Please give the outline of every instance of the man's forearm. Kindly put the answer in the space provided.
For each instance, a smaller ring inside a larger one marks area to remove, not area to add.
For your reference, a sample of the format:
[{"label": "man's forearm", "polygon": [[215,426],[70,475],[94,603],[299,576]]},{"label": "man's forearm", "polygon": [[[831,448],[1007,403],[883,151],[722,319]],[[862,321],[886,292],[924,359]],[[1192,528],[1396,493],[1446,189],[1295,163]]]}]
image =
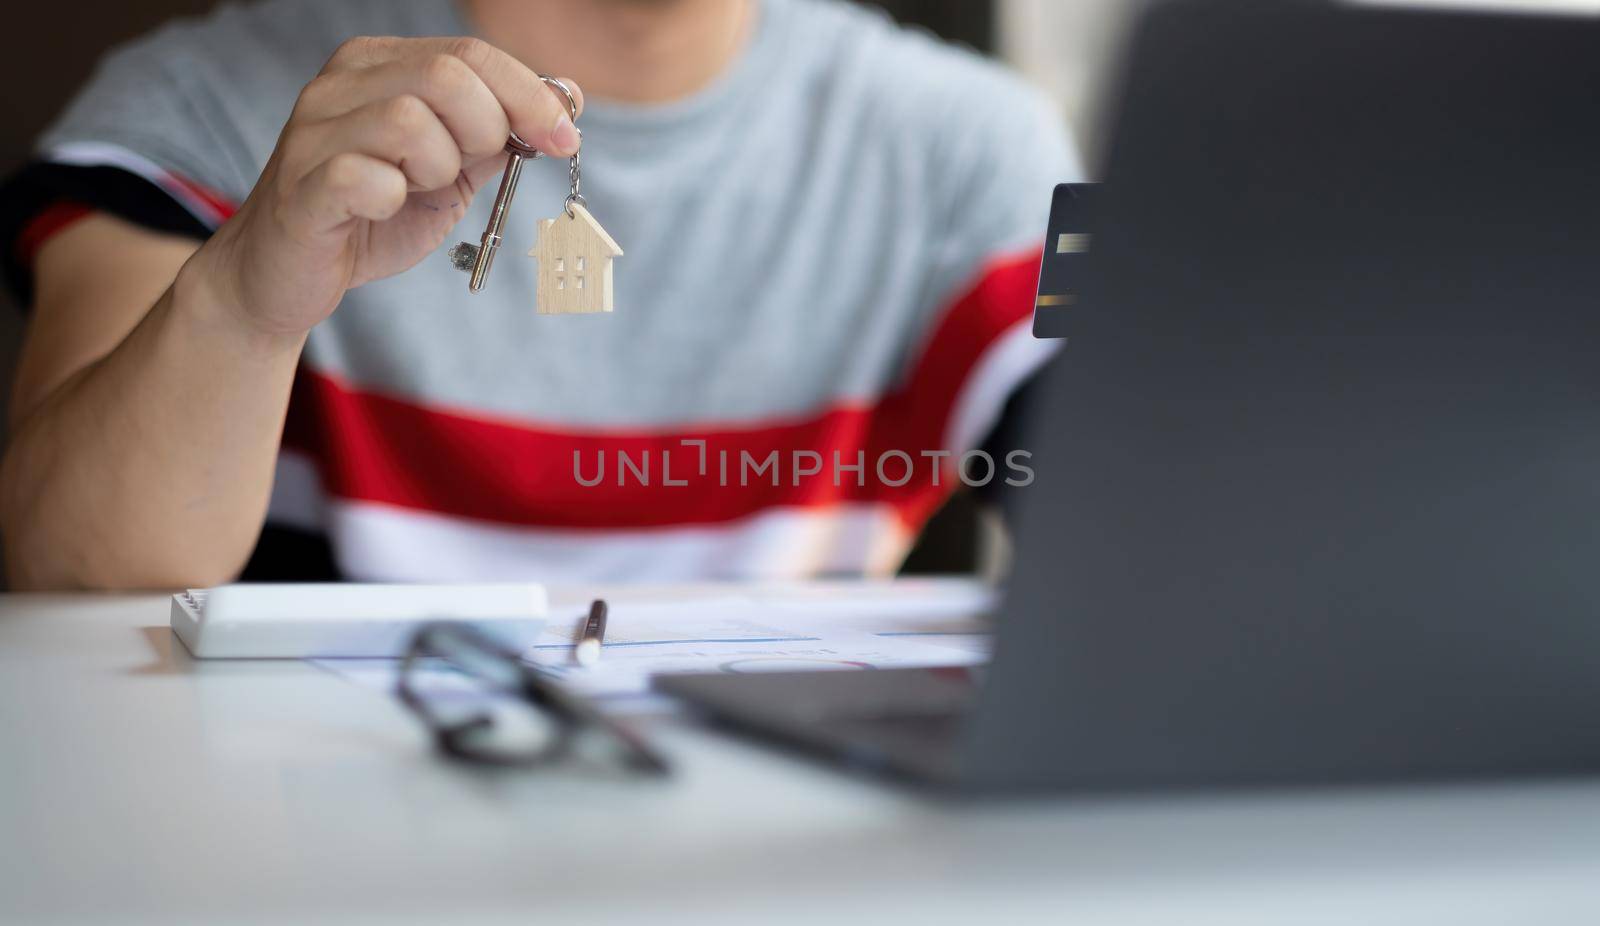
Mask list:
[{"label": "man's forearm", "polygon": [[286,406],[304,335],[269,334],[253,327],[220,301],[199,260],[191,260],[157,304],[111,353],[76,374],[18,422],[0,470],[0,525],[4,528],[7,569],[13,588],[146,588],[218,583],[235,576],[253,547],[264,518]]},{"label": "man's forearm", "polygon": [[[0,521],[12,583],[21,587],[165,587],[226,581],[243,566],[262,525],[296,361],[307,332],[332,314],[349,288],[405,271],[431,253],[466,212],[475,192],[501,171],[506,139],[512,134],[549,155],[574,156],[582,140],[574,124],[582,109],[582,93],[572,84],[575,113],[525,64],[474,37],[365,37],[345,41],[300,93],[270,157],[238,209],[192,255],[155,308],[143,313],[146,289],[134,300],[114,290],[122,278],[162,283],[115,242],[139,241],[139,231],[100,221],[101,236],[65,231],[36,258],[38,277],[57,288],[51,297],[35,297],[57,311],[36,316],[23,357],[17,429],[0,471]],[[118,300],[125,297],[108,324],[97,310]]]}]

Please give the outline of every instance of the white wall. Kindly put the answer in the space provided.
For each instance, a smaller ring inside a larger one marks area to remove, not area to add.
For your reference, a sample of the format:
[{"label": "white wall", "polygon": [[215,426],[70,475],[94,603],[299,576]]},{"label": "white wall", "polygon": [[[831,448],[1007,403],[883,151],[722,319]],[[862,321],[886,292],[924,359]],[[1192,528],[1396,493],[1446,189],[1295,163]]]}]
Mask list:
[{"label": "white wall", "polygon": [[1095,162],[1100,99],[1107,72],[1126,33],[1134,12],[1144,4],[1138,0],[999,0],[998,41],[1002,55],[1057,98],[1091,165]]}]

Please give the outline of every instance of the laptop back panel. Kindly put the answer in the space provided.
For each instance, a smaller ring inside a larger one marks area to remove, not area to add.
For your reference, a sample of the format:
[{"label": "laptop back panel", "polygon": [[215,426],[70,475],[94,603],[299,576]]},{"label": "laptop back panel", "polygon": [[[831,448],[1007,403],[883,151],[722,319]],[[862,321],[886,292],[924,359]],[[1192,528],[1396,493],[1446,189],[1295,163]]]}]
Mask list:
[{"label": "laptop back panel", "polygon": [[1600,78],[1600,25],[1591,21],[1375,10],[1275,1],[1171,3],[1145,22],[1132,55],[1073,315],[1051,321],[1069,343],[1042,383],[1027,438],[1038,480],[1014,495],[1018,555],[992,671],[964,749],[961,774],[973,788],[1142,788],[1576,772],[1600,769],[1600,305],[1600,122],[1591,115]]}]

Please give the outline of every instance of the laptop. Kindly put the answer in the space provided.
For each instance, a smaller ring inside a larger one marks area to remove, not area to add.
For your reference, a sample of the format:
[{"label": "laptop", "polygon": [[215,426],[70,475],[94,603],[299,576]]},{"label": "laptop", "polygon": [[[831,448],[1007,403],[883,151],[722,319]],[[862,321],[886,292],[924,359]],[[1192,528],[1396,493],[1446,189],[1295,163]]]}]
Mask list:
[{"label": "laptop", "polygon": [[1280,1],[1188,0],[1160,5],[1143,20],[1126,59],[1104,172],[1085,227],[1080,196],[1059,197],[1042,276],[1052,316],[1039,327],[1068,340],[1034,389],[1019,445],[1034,453],[1035,483],[1014,491],[1009,517],[1018,553],[997,621],[996,653],[986,669],[660,678],[657,685],[717,721],[845,764],[956,792],[994,794],[1212,788],[1594,773],[1600,769],[1600,124],[1592,104],[1600,79],[1600,21]]}]

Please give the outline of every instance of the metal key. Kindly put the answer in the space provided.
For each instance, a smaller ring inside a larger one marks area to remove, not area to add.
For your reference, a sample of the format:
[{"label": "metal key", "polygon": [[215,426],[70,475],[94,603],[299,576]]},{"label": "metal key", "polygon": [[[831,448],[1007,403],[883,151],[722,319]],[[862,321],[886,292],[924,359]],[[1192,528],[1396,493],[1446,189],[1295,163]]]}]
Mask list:
[{"label": "metal key", "polygon": [[455,269],[471,273],[469,292],[477,294],[485,285],[494,257],[502,241],[501,233],[525,161],[542,157],[542,153],[523,142],[512,132],[505,149],[509,157],[492,207],[489,222],[478,245],[461,241],[450,250],[449,255]]},{"label": "metal key", "polygon": [[[508,159],[491,211],[489,222],[478,245],[460,241],[448,253],[453,266],[459,270],[470,273],[469,292],[478,293],[484,287],[496,252],[499,248],[502,240],[501,232],[525,161],[545,157],[543,153],[526,143],[512,131],[505,147]],[[561,80],[540,74],[541,79],[565,98],[570,118],[576,123],[578,112],[574,94]],[[574,177],[576,169],[576,154],[573,159]],[[574,185],[574,196],[578,188]]]}]

